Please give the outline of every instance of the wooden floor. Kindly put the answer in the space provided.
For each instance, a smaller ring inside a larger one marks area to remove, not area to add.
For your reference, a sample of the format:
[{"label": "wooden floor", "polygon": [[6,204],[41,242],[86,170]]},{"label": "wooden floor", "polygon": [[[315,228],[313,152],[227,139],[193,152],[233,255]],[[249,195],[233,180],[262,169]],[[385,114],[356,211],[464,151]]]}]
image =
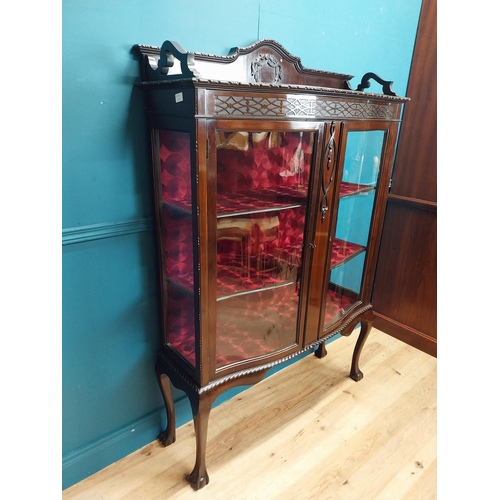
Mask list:
[{"label": "wooden floor", "polygon": [[358,331],[328,345],[328,355],[320,360],[311,354],[212,410],[209,425],[207,464],[210,482],[206,487],[196,492],[183,480],[194,464],[195,442],[192,422],[177,429],[177,442],[165,448],[155,441],[64,491],[63,500],[161,499],[302,500],[431,500],[436,498],[437,483],[436,432],[436,359],[374,329],[368,339],[361,356],[360,367],[366,377],[357,384],[348,377],[351,356]]}]

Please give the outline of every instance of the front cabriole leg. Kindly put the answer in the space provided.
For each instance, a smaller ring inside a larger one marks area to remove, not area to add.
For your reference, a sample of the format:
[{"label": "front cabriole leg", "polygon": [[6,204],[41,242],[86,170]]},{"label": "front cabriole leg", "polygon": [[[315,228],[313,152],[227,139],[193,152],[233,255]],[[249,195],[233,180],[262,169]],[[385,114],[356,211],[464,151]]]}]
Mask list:
[{"label": "front cabriole leg", "polygon": [[209,484],[209,478],[206,466],[206,449],[208,433],[208,422],[211,409],[214,398],[211,391],[197,395],[190,396],[190,402],[192,407],[196,441],[196,458],[195,465],[192,472],[185,478],[189,482],[193,489],[198,490]]},{"label": "front cabriole leg", "polygon": [[370,320],[362,321],[361,324],[361,330],[354,349],[351,367],[350,376],[354,381],[359,381],[363,378],[363,374],[359,368],[359,360],[361,352],[369,334],[372,327],[373,321],[371,318]]},{"label": "front cabriole leg", "polygon": [[196,462],[193,471],[185,478],[195,490],[201,489],[209,483],[209,478],[206,465],[206,454],[209,416],[213,404],[219,395],[231,388],[244,385],[254,385],[263,379],[268,369],[261,370],[249,373],[237,378],[229,378],[223,383],[216,385],[209,389],[197,391],[187,390],[187,394],[192,408],[196,440]]}]

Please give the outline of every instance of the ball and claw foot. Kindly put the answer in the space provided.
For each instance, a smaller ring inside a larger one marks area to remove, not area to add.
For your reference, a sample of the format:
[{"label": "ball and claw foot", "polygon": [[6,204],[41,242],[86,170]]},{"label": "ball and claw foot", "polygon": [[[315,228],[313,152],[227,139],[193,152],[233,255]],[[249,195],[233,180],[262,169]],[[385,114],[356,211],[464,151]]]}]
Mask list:
[{"label": "ball and claw foot", "polygon": [[357,382],[363,379],[364,374],[360,371],[351,371],[350,376],[351,379]]},{"label": "ball and claw foot", "polygon": [[191,487],[195,490],[199,490],[205,486],[209,483],[209,478],[207,473],[205,472],[204,474],[193,472],[185,477],[188,483],[190,483]]},{"label": "ball and claw foot", "polygon": [[175,434],[174,435],[170,435],[169,431],[164,431],[157,436],[157,440],[165,447],[170,445],[174,443],[176,439]]}]

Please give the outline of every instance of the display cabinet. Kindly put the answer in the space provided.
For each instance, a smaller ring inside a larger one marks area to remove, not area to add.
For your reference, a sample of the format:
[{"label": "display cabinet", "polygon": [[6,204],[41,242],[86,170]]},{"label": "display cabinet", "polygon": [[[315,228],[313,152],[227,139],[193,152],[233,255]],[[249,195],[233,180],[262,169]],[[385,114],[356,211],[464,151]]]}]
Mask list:
[{"label": "display cabinet", "polygon": [[[144,91],[146,116],[151,133],[152,166],[161,291],[162,343],[155,366],[166,407],[168,428],[157,437],[165,446],[175,442],[175,415],[171,384],[187,394],[192,407],[196,437],[196,462],[187,480],[197,490],[208,483],[205,455],[209,415],[213,402],[223,392],[235,386],[253,384],[263,379],[268,369],[311,349],[319,358],[326,354],[325,341],[337,334],[350,335],[357,324],[362,324],[353,355],[350,377],[360,381],[359,356],[374,320],[370,299],[398,127],[404,98],[394,95],[390,83],[371,73],[364,76],[356,89],[351,88],[349,75],[308,69],[274,40],[262,40],[249,47],[233,49],[226,57],[184,51],[177,43],[167,41],[160,47],[135,45],[141,66],[141,81],[135,84]],[[383,93],[366,93],[372,79],[382,87]]]}]

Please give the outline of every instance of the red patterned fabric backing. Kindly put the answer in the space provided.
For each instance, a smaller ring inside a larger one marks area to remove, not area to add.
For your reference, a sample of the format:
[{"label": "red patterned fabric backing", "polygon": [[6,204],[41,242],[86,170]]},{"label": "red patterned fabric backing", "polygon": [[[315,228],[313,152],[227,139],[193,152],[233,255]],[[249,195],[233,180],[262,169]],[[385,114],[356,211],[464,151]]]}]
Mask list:
[{"label": "red patterned fabric backing", "polygon": [[187,294],[173,286],[169,286],[168,290],[167,309],[168,319],[167,323],[168,327],[168,340],[174,349],[186,359],[194,367],[196,363],[195,346],[194,302],[192,295]]},{"label": "red patterned fabric backing", "polygon": [[218,296],[224,299],[217,302],[217,331],[216,335],[217,367],[270,353],[296,343],[298,291],[306,210],[305,206],[310,168],[312,134],[282,133],[274,138],[279,143],[267,148],[272,135],[261,133],[257,147],[253,142],[254,134],[241,134],[227,139],[229,146],[217,150],[217,202],[219,215],[231,213],[234,217],[219,219],[217,250],[218,276]]},{"label": "red patterned fabric backing", "polygon": [[[297,299],[293,287],[285,287],[275,290],[265,290],[247,295],[240,295],[217,303],[217,320],[218,326],[216,364],[217,368],[242,360],[264,355],[294,343],[296,334],[295,314]],[[174,289],[169,301],[169,323],[170,343],[182,356],[194,366],[195,362],[194,323],[193,316],[188,313],[190,306],[189,302],[190,298],[185,294]]]},{"label": "red patterned fabric backing", "polygon": [[328,293],[326,302],[324,324],[326,326],[332,324],[336,321],[342,317],[355,302],[356,301],[344,295],[342,295],[331,290],[328,290]]},{"label": "red patterned fabric backing", "polygon": [[[262,356],[292,344],[296,341],[296,311],[298,298],[293,287],[285,287],[275,290],[264,290],[252,294],[239,296],[217,302],[217,317],[218,325],[216,363],[217,368],[233,363],[254,357]],[[187,295],[174,289],[169,305],[170,329],[170,343],[186,360],[195,365],[194,319],[189,313],[191,306]],[[342,316],[355,302],[350,299],[329,290],[325,313],[325,325],[331,324]]]},{"label": "red patterned fabric backing", "polygon": [[295,292],[295,287],[293,283],[287,286],[271,289],[264,288],[257,292],[236,296],[217,302],[217,335],[216,344],[217,356],[216,363],[218,368],[239,361],[264,355],[294,344],[297,340],[297,315],[298,297]]},{"label": "red patterned fabric backing", "polygon": [[164,230],[165,252],[165,261],[167,276],[170,279],[182,284],[193,294],[193,246],[192,221],[190,216],[182,216],[171,210],[164,209],[163,214]]},{"label": "red patterned fabric backing", "polygon": [[167,286],[168,342],[186,359],[195,367],[196,362],[195,353],[195,326],[194,322],[195,310],[193,295],[194,286],[193,279],[193,233],[191,213],[191,182],[190,137],[186,132],[166,131],[159,131],[160,152],[160,171],[162,187],[162,200],[171,205],[184,206],[189,208],[185,214],[180,213],[165,206],[163,210],[163,239],[165,247],[165,268],[170,285]]},{"label": "red patterned fabric backing", "polygon": [[161,166],[162,198],[164,202],[175,202],[191,204],[191,174],[190,151],[190,138],[189,133],[173,131],[161,130],[159,134],[160,149],[159,150]]},{"label": "red patterned fabric backing", "polygon": [[282,187],[292,187],[307,186],[309,179],[313,134],[302,134],[298,132],[280,133],[277,141],[281,144],[264,147],[263,142],[272,140],[268,135],[256,148],[252,140],[253,134],[249,134],[247,144],[239,145],[239,149],[228,142],[227,146],[222,145],[217,151],[217,194],[234,193],[256,190],[260,191]]},{"label": "red patterned fabric backing", "polygon": [[[309,180],[312,134],[279,133],[272,147],[262,147],[271,137],[261,133],[260,142],[253,141],[259,134],[249,134],[237,137],[238,147],[220,147],[217,152],[217,203],[218,225],[216,257],[217,261],[217,292],[216,367],[220,368],[228,364],[274,352],[296,343],[298,299],[306,209],[307,184]],[[165,247],[165,264],[169,285],[167,289],[168,341],[190,364],[196,366],[193,240],[189,133],[160,130],[160,152],[163,211],[163,227]],[[364,247],[334,239],[331,260],[332,267],[362,251]],[[325,322],[331,322],[353,303],[329,290]],[[343,183],[340,194],[344,196],[360,189],[358,185]]]}]

